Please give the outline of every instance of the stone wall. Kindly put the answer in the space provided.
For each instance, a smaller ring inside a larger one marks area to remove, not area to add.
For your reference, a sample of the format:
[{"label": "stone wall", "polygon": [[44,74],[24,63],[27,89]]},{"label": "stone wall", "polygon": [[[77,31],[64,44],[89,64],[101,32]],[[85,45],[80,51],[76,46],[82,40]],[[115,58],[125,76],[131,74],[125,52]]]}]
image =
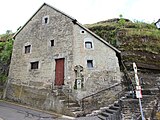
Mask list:
[{"label": "stone wall", "polygon": [[[89,32],[85,30],[78,24],[74,24],[71,18],[64,14],[45,4],[27,23],[18,34],[17,34],[15,38],[13,51],[9,74],[9,83],[15,85],[21,86],[29,90],[30,88],[41,89],[46,89],[51,88],[51,85],[54,85],[55,79],[55,60],[61,58],[65,58],[64,75],[64,84],[69,87],[72,91],[71,96],[79,100],[88,95],[103,89],[117,83],[121,83],[121,76],[118,59],[116,55],[116,51],[114,50],[98,39]],[[74,69],[76,65],[81,65],[83,68],[82,74],[83,76],[83,85],[82,89],[74,89],[75,83],[76,78]],[[16,96],[16,90],[11,91],[7,91],[7,97],[10,98],[8,95],[13,94],[15,100],[20,99],[24,102],[23,97]],[[92,49],[85,49],[85,40],[89,40],[93,43],[92,45]],[[39,61],[38,69],[31,69],[30,63],[35,61]],[[31,52],[29,53],[25,54],[25,45],[31,45]],[[93,68],[87,68],[87,60],[93,60]],[[43,18],[47,16],[50,21],[46,24],[43,23]],[[49,45],[51,40],[54,40],[54,46]],[[112,93],[117,93],[121,89],[117,89],[117,91]],[[17,93],[21,96],[22,93]],[[17,88],[21,90],[21,87]],[[45,98],[48,96],[42,96]]]},{"label": "stone wall", "polygon": [[[102,42],[94,36],[82,28],[77,25],[78,26],[74,26],[74,39],[75,37],[73,49],[74,51],[74,58],[73,56],[74,62],[73,66],[80,65],[84,68],[83,69],[82,73],[84,77],[84,82],[83,80],[84,86],[81,91],[79,90],[75,91],[75,93],[79,99],[90,94],[95,93],[98,91],[108,87],[116,83],[120,83],[122,74],[121,75],[118,58],[116,55],[116,52],[104,43]],[[87,41],[87,40],[92,42],[92,48],[90,49],[85,48],[85,41]],[[87,65],[87,60],[93,60],[93,68],[88,68]],[[84,31],[82,34],[81,31]]]},{"label": "stone wall", "polygon": [[46,110],[53,111],[57,113],[68,115],[72,115],[72,114],[68,109],[63,102],[60,101],[60,96],[52,92],[51,93],[51,89],[41,88],[32,86],[28,86],[13,84],[8,84],[7,95],[7,97],[6,98],[11,100],[15,102],[16,102],[29,106],[36,108],[38,108],[42,110]]},{"label": "stone wall", "polygon": [[[67,17],[63,15],[55,10],[47,6],[43,6],[38,12],[17,35],[14,42],[14,46],[13,51],[12,58],[9,75],[9,78],[20,79],[18,80],[23,81],[24,84],[31,84],[34,82],[43,82],[47,84],[54,84],[55,76],[55,59],[61,58],[65,58],[65,78],[64,78],[67,82],[67,76],[69,76],[73,79],[73,71],[71,70],[72,66],[71,65],[73,62],[73,52],[72,48],[73,32],[73,24],[71,20]],[[30,62],[34,62],[35,61],[39,61],[39,69],[35,70],[31,70],[30,67]],[[24,53],[24,49],[25,45],[31,45],[31,53],[26,54]],[[45,15],[49,16],[49,23],[45,25],[42,24],[42,19]],[[50,44],[50,40],[54,40],[55,44],[55,46],[51,47]],[[19,81],[15,81],[16,84]]]}]

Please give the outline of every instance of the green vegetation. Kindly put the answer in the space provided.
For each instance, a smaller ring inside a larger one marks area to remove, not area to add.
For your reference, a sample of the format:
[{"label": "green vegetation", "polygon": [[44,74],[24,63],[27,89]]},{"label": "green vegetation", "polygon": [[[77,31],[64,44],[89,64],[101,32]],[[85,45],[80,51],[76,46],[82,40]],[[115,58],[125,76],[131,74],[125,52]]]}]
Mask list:
[{"label": "green vegetation", "polygon": [[158,68],[158,65],[160,69],[160,62],[159,58],[160,50],[160,30],[158,30],[154,24],[154,23],[149,24],[147,23],[136,21],[133,22],[127,19],[124,19],[122,15],[120,15],[119,18],[112,19],[104,21],[99,22],[94,24],[86,25],[89,29],[117,48],[122,51],[122,60],[128,62],[136,62],[148,64],[152,64]]},{"label": "green vegetation", "polygon": [[0,42],[0,69],[1,67],[0,72],[0,85],[3,85],[5,82],[7,78],[9,66],[12,52],[13,41],[10,34],[3,34],[5,35],[1,35],[0,37],[3,38],[3,42]]}]

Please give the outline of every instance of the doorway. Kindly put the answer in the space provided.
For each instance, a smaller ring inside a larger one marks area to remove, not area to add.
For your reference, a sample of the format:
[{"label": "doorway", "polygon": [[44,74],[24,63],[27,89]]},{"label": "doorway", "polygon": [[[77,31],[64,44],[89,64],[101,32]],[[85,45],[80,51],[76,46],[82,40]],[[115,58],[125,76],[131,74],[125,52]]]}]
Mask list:
[{"label": "doorway", "polygon": [[56,86],[60,86],[64,85],[64,58],[60,58],[62,59],[57,59],[55,60],[56,64],[55,69],[55,84]]}]

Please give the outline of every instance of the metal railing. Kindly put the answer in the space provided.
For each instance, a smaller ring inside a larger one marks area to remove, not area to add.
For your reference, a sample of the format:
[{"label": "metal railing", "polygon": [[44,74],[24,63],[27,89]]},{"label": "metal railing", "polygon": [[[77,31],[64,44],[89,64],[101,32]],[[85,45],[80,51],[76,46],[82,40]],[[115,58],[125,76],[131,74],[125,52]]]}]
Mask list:
[{"label": "metal railing", "polygon": [[82,98],[80,102],[81,102],[81,106],[82,110],[86,113],[90,113],[92,110],[97,109],[98,109],[103,106],[103,107],[113,103],[115,101],[120,98],[121,94],[123,94],[123,90],[119,91],[118,89],[116,93],[116,87],[120,86],[121,88],[121,83],[117,83],[113,85],[97,92],[90,95],[86,96],[83,98]]},{"label": "metal railing", "polygon": [[[106,105],[112,104],[112,102],[117,100],[121,97],[124,96],[125,90],[124,91],[123,87],[121,91],[116,90],[118,91],[116,92],[117,91],[112,89],[116,89],[116,87],[120,86],[121,84],[122,86],[124,81],[120,82],[122,83],[117,83],[111,86],[97,92],[90,95],[86,96],[85,97],[81,99],[81,102],[80,100],[82,110],[84,111],[89,110],[86,112],[90,112],[92,110],[99,108],[103,106],[108,106]],[[122,66],[124,71],[123,71],[127,78],[126,79],[132,84],[130,85],[133,92],[135,90],[135,86],[130,75],[129,75],[126,67],[123,61],[120,62],[122,62]]]},{"label": "metal railing", "polygon": [[130,80],[128,82],[132,83],[130,84],[131,86],[132,91],[135,90],[135,84],[134,84],[132,79],[128,73],[128,71],[124,63],[124,61],[121,61],[123,69],[125,69],[123,71],[127,78],[125,79]]}]

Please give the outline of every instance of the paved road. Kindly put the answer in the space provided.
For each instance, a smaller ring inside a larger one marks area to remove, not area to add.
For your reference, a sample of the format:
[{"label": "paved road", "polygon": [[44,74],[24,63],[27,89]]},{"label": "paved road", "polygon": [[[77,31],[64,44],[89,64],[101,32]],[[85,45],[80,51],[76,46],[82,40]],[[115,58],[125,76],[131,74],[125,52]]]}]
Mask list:
[{"label": "paved road", "polygon": [[41,111],[38,111],[30,109],[20,106],[6,102],[2,101],[0,101],[0,120],[57,120],[59,119],[58,116],[45,113]]},{"label": "paved road", "polygon": [[61,116],[57,114],[58,115],[54,114],[50,114],[39,110],[34,109],[30,109],[25,106],[22,106],[17,104],[9,103],[11,102],[0,101],[0,120],[72,120],[70,119],[79,120],[99,120],[97,116],[89,117],[72,118],[70,118],[66,116]]}]

